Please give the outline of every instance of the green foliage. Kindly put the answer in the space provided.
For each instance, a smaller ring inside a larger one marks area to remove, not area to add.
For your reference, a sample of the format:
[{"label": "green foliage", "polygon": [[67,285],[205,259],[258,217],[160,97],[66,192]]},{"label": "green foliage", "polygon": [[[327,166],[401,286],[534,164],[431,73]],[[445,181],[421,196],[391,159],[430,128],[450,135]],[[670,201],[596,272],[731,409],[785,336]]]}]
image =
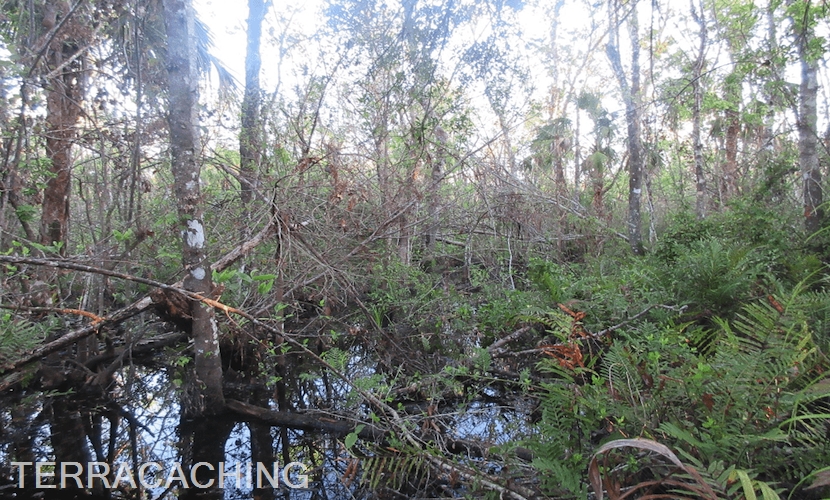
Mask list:
[{"label": "green foliage", "polygon": [[392,452],[385,450],[377,450],[375,454],[362,461],[362,469],[361,482],[374,491],[378,491],[383,488],[389,488],[396,492],[421,486],[421,482],[430,472],[430,466],[425,452],[418,450],[411,453],[399,452]]},{"label": "green foliage", "polygon": [[528,272],[528,276],[533,283],[538,287],[549,294],[550,300],[554,302],[563,302],[569,298],[567,291],[570,285],[573,281],[573,277],[567,268],[555,263],[539,259],[535,259],[530,262]]},{"label": "green foliage", "polygon": [[[614,344],[601,354],[592,371],[568,373],[565,369],[547,362],[547,368],[557,379],[545,385],[538,441],[530,444],[543,458],[535,464],[546,473],[556,474],[557,482],[548,484],[552,492],[561,485],[574,494],[584,488],[584,461],[575,462],[573,456],[588,457],[597,443],[589,441],[590,433],[603,430],[609,438],[642,435],[668,445],[708,474],[727,498],[751,497],[757,493],[764,498],[776,498],[776,484],[793,484],[822,467],[830,458],[826,435],[830,420],[830,384],[826,375],[830,361],[814,342],[810,320],[816,303],[830,304],[830,293],[810,293],[810,300],[803,300],[804,288],[796,288],[790,295],[779,298],[764,298],[745,304],[731,321],[720,319],[710,352],[703,355],[690,345],[688,324],[658,326],[648,322],[621,333]],[[644,480],[632,472],[628,481]],[[782,460],[782,456],[800,458]]]},{"label": "green foliage", "polygon": [[[583,350],[585,368],[569,370],[548,359],[539,368],[553,379],[545,384],[537,433],[527,445],[537,452],[541,477],[555,478],[544,484],[549,494],[584,496],[586,459],[606,440],[636,436],[648,437],[671,447],[687,463],[693,464],[722,498],[778,498],[784,485],[791,486],[814,473],[830,460],[826,436],[830,423],[830,385],[826,376],[830,363],[826,354],[830,341],[830,301],[822,261],[802,248],[780,214],[759,203],[737,200],[737,210],[700,220],[685,212],[675,215],[648,259],[591,260],[574,267],[542,261],[530,262],[528,277],[549,301],[569,304],[588,315],[581,321],[592,332],[620,321],[651,304],[690,305],[691,322],[680,322],[676,312],[655,309],[641,320],[616,330],[613,342],[602,350]],[[632,486],[657,472],[629,465],[622,478]],[[541,308],[524,319],[543,323],[552,317]],[[698,322],[700,312],[706,311],[707,322]],[[558,329],[567,337],[567,326]]]},{"label": "green foliage", "polygon": [[59,254],[64,244],[63,242],[55,242],[49,245],[45,245],[35,242],[30,241],[25,243],[20,242],[15,240],[11,242],[11,246],[18,251],[24,256],[28,256],[32,253],[31,250],[33,249],[48,255],[53,254]]},{"label": "green foliage", "polygon": [[745,200],[734,200],[734,211],[717,214],[703,220],[696,219],[691,213],[680,213],[674,217],[655,247],[652,256],[660,286],[672,291],[675,302],[692,306],[692,311],[729,316],[746,300],[807,280],[812,286],[816,286],[824,266],[815,255],[805,250],[788,226],[781,221],[788,216],[757,203]]},{"label": "green foliage", "polygon": [[692,213],[684,211],[676,214],[665,229],[661,232],[660,238],[653,251],[654,256],[660,261],[668,264],[672,264],[695,243],[711,237],[715,231],[715,224],[712,218],[698,219]]},{"label": "green foliage", "polygon": [[479,329],[485,336],[484,344],[489,345],[494,339],[495,335],[503,332],[515,326],[518,321],[531,318],[535,319],[546,310],[546,303],[537,293],[521,290],[506,290],[503,286],[491,284],[484,288],[487,299],[478,306],[474,318]]},{"label": "green foliage", "polygon": [[6,363],[14,361],[17,357],[39,345],[46,338],[49,333],[55,326],[52,321],[45,321],[33,322],[23,319],[16,318],[10,313],[4,313],[0,315],[0,363]]},{"label": "green foliage", "polygon": [[351,454],[351,450],[355,445],[359,438],[359,434],[366,425],[356,425],[355,429],[344,438],[344,444],[346,448]]},{"label": "green foliage", "polygon": [[587,400],[581,398],[574,385],[574,380],[571,375],[559,369],[555,363],[546,362],[540,367],[563,377],[559,381],[543,384],[545,395],[540,402],[541,420],[537,427],[538,433],[526,444],[534,450],[536,458],[532,464],[541,471],[542,488],[551,494],[559,494],[566,493],[584,499],[587,494],[587,484],[583,476],[588,462],[588,456],[584,453],[590,446],[590,432],[593,426],[594,411],[588,416],[586,410],[595,410],[586,406]]},{"label": "green foliage", "polygon": [[22,204],[15,209],[16,215],[21,222],[30,223],[34,221],[37,213],[37,207],[30,205]]},{"label": "green foliage", "polygon": [[491,335],[496,332],[502,332],[512,324],[518,314],[538,301],[538,295],[516,290],[506,290],[502,284],[481,278],[482,296],[484,301],[480,303],[471,302],[468,296],[461,294],[449,280],[414,267],[394,263],[372,276],[370,298],[366,305],[376,324],[383,327],[393,324],[401,324],[413,327],[416,333],[420,334],[424,349],[429,352],[440,350],[447,355],[464,354],[464,347],[453,342],[453,336],[444,336],[447,331],[470,331],[470,324],[475,324],[484,334]]},{"label": "green foliage", "polygon": [[393,321],[416,322],[427,324],[431,322],[419,314],[430,309],[421,309],[433,303],[442,296],[432,276],[417,268],[402,265],[396,262],[388,266],[380,273],[375,275],[372,280],[369,305],[375,312],[375,319],[379,325],[387,324]]},{"label": "green foliage", "polygon": [[230,304],[241,304],[249,294],[251,290],[256,289],[257,293],[262,296],[267,296],[273,287],[277,275],[269,273],[260,274],[255,271],[249,273],[241,272],[236,269],[229,268],[220,272],[214,272],[212,278],[214,283],[225,285],[225,291],[223,294],[223,302]]},{"label": "green foliage", "polygon": [[692,244],[686,253],[678,258],[671,272],[672,284],[680,301],[694,304],[696,309],[713,311],[717,314],[727,314],[749,296],[753,284],[760,271],[750,257],[747,247],[732,246],[717,239],[709,239]]}]

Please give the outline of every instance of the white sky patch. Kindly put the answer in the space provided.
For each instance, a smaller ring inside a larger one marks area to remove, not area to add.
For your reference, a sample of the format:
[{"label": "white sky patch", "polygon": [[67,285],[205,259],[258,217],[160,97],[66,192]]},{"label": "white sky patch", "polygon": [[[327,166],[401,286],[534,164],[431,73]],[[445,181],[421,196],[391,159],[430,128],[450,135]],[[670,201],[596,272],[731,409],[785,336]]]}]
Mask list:
[{"label": "white sky patch", "polygon": [[[261,87],[267,91],[272,91],[278,84],[287,89],[301,81],[279,82],[303,64],[314,64],[321,54],[315,53],[314,43],[306,40],[299,44],[298,35],[310,36],[320,31],[325,20],[321,10],[324,3],[320,0],[307,0],[293,4],[282,2],[271,3],[267,10],[262,26],[261,53],[262,66],[261,75]],[[247,22],[249,11],[246,1],[231,2],[226,0],[194,0],[194,6],[200,19],[208,25],[214,38],[214,46],[211,50],[244,88]],[[288,47],[279,47],[280,38],[287,28],[279,24],[282,17],[290,23]],[[295,52],[305,52],[295,57],[288,55],[286,60],[281,59],[280,50],[288,49]]]}]

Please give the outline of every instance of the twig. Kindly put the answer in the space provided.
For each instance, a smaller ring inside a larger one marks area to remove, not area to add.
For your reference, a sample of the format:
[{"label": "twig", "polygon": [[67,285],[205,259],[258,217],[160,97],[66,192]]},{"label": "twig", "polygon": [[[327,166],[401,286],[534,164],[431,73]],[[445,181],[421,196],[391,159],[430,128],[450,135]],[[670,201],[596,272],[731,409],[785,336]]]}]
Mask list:
[{"label": "twig", "polygon": [[595,334],[592,334],[592,337],[598,338],[608,334],[621,328],[638,319],[646,314],[651,310],[655,308],[661,308],[681,313],[689,307],[685,305],[679,307],[675,306],[660,304],[655,304],[649,306],[642,311],[618,324],[600,331]]},{"label": "twig", "polygon": [[[492,345],[487,349],[493,357],[512,357],[549,352],[551,347],[563,346],[567,346],[569,343],[562,343],[550,344],[540,347],[518,351],[507,352],[497,348],[518,337],[520,333],[524,333],[525,330],[521,329]],[[595,333],[586,332],[588,333],[586,338],[598,339],[607,335],[637,320],[645,315],[654,308],[662,308],[680,313],[686,310],[688,306],[676,306],[660,304],[653,304],[631,317],[617,324]],[[531,327],[524,327],[529,329]]]},{"label": "twig", "polygon": [[64,314],[73,314],[86,317],[92,320],[94,325],[100,322],[104,319],[103,318],[92,313],[84,310],[69,308],[39,307],[26,306],[18,305],[12,306],[0,304],[0,309],[29,311],[32,312],[48,312]]},{"label": "twig", "polygon": [[490,354],[497,354],[503,352],[500,348],[506,344],[511,342],[519,338],[523,334],[530,330],[532,327],[528,325],[521,328],[517,330],[503,338],[491,344],[487,349]]}]

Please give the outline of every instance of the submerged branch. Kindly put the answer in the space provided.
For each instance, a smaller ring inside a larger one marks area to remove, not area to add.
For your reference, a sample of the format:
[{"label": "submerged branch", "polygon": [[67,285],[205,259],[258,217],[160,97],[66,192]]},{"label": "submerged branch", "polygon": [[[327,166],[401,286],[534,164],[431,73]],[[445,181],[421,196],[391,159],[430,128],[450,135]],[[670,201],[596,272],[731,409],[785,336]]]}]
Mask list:
[{"label": "submerged branch", "polygon": [[341,437],[355,431],[358,426],[362,426],[361,430],[357,433],[360,438],[372,441],[380,441],[389,436],[389,432],[368,423],[362,423],[337,419],[331,417],[312,414],[272,410],[228,398],[225,405],[229,410],[250,420],[274,426],[310,431],[318,431]]}]

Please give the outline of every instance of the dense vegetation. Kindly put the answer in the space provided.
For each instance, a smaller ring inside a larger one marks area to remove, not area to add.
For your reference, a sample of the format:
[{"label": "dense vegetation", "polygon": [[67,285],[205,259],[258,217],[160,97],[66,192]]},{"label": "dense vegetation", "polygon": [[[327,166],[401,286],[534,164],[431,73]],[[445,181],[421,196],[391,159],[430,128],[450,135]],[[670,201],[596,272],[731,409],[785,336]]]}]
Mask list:
[{"label": "dense vegetation", "polygon": [[[0,5],[0,162],[0,423],[0,498],[167,498],[662,498],[822,498],[830,494],[830,241],[822,203],[830,140],[825,63],[828,11],[809,1],[695,0],[691,2],[449,2],[330,0],[318,13],[324,21],[312,34],[293,21],[300,11],[249,0],[245,79],[237,84],[213,54],[210,34],[187,0],[61,2],[1,0]],[[82,469],[109,467],[108,480],[151,462],[184,464],[186,482],[213,478],[201,462],[300,462],[310,467],[308,488],[195,489],[173,483],[146,490],[141,483],[37,491],[34,466],[22,471],[14,462],[47,462],[57,485],[72,461]],[[274,89],[266,91],[259,74],[279,75]],[[528,34],[539,17],[549,20],[540,33]]]}]

